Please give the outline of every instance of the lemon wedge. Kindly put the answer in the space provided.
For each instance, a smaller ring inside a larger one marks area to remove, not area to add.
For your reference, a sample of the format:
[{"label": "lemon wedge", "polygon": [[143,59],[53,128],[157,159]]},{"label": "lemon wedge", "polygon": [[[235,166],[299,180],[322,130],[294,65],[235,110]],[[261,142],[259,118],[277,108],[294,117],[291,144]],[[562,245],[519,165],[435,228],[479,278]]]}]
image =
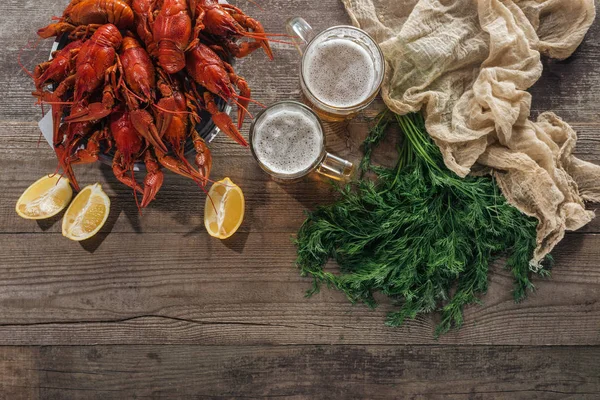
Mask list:
[{"label": "lemon wedge", "polygon": [[16,209],[17,214],[23,218],[36,220],[49,218],[61,212],[69,203],[72,197],[73,193],[68,179],[62,177],[58,174],[43,176],[26,189],[17,202]]},{"label": "lemon wedge", "polygon": [[103,190],[101,185],[97,183],[96,184],[85,187],[75,198],[67,210],[63,219],[62,230],[63,236],[75,241],[80,241],[91,238],[100,230],[105,223],[108,217],[110,209],[110,200]]},{"label": "lemon wedge", "polygon": [[204,220],[206,229],[211,236],[221,239],[225,239],[231,237],[238,229],[243,221],[245,210],[245,202],[242,190],[228,178],[227,178],[213,184],[206,199]]}]

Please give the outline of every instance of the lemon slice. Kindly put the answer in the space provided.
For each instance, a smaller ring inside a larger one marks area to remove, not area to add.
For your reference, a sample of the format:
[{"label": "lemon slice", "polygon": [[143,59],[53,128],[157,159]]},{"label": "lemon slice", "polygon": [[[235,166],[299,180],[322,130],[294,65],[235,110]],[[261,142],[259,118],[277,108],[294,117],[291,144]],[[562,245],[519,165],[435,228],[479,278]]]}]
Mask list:
[{"label": "lemon slice", "polygon": [[63,219],[62,230],[63,236],[75,241],[81,241],[92,237],[100,230],[105,223],[108,217],[110,209],[110,200],[103,190],[101,185],[97,183],[96,184],[85,187],[75,198],[67,210]]},{"label": "lemon slice", "polygon": [[61,212],[69,203],[72,197],[73,193],[68,179],[62,177],[58,174],[43,176],[26,189],[17,202],[16,207],[17,214],[23,218],[36,220],[49,218]]},{"label": "lemon slice", "polygon": [[205,206],[205,215],[204,219],[206,229],[211,236],[221,239],[225,239],[231,237],[238,229],[243,221],[245,210],[245,203],[243,191],[228,178],[222,180],[213,184],[208,194]]}]

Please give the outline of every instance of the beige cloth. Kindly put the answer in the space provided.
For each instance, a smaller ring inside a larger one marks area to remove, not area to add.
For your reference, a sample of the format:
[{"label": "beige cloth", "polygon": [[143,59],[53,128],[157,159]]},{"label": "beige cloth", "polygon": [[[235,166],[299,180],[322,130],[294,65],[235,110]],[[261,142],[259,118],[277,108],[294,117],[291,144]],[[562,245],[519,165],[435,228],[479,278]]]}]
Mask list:
[{"label": "beige cloth", "polygon": [[594,213],[585,209],[583,200],[600,201],[600,167],[580,160],[572,156],[577,134],[554,113],[544,113],[534,122],[530,120],[531,95],[525,91],[538,80],[542,73],[541,54],[560,59],[568,58],[580,43],[595,17],[594,0],[342,0],[354,24],[366,30],[380,43],[387,61],[387,69],[382,95],[388,107],[399,115],[424,109],[428,131],[442,151],[446,165],[460,176],[491,169],[508,200],[522,211],[539,219],[538,244],[531,266],[537,269],[541,260],[563,238],[565,230],[577,230],[592,220]]}]

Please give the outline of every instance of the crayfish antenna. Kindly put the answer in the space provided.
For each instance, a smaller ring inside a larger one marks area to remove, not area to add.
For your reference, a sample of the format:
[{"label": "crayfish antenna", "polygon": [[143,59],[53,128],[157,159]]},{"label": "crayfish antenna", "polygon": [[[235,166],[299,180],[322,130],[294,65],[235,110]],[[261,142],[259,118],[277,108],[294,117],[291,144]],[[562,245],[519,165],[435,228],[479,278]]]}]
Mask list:
[{"label": "crayfish antenna", "polygon": [[243,100],[251,102],[255,104],[256,104],[262,108],[267,108],[267,106],[260,102],[254,99],[242,96],[236,93],[232,94],[237,98]]},{"label": "crayfish antenna", "polygon": [[236,99],[232,99],[233,102],[246,113],[250,116],[251,119],[254,119],[254,117],[252,113],[243,105],[238,101]]},{"label": "crayfish antenna", "polygon": [[247,1],[251,4],[255,5],[259,10],[264,12],[265,10],[258,4],[259,3],[253,0],[245,0]]},{"label": "crayfish antenna", "polygon": [[52,101],[41,100],[40,98],[36,104],[43,105],[43,104],[58,105],[73,105],[76,103],[72,102],[68,102]]},{"label": "crayfish antenna", "polygon": [[293,45],[295,43],[283,41],[276,39],[270,39],[273,37],[283,37],[293,39],[293,37],[287,34],[264,33],[250,32],[246,32],[241,35],[247,38],[259,40],[266,40],[270,42],[276,43],[287,44]]},{"label": "crayfish antenna", "polygon": [[169,110],[157,105],[158,104],[152,104],[153,107],[163,112],[171,114],[193,114],[192,112],[188,111],[181,111]]},{"label": "crayfish antenna", "polygon": [[42,39],[38,37],[33,47],[30,41],[28,41],[27,45],[20,49],[20,50],[17,56],[17,61],[22,71],[23,71],[33,79],[34,79],[34,77],[33,73],[28,70],[22,62],[22,55],[25,49],[36,49],[38,46],[41,40]]}]

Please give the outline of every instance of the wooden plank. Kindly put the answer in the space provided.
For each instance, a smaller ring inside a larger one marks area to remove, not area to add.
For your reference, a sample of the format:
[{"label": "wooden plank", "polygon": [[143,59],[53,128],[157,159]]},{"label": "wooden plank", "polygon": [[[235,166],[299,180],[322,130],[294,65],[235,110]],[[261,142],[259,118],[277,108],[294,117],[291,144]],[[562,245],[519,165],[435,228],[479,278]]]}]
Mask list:
[{"label": "wooden plank", "polygon": [[39,390],[38,385],[39,381],[38,364],[40,354],[39,348],[31,347],[2,347],[0,350],[0,399],[13,400],[34,400],[39,398]]},{"label": "wooden plank", "polygon": [[[109,169],[92,166],[79,168],[83,183],[102,182],[113,199],[113,215],[105,230],[95,240],[81,245],[62,239],[57,218],[39,225],[16,218],[13,208],[18,195],[33,181],[56,166],[48,148],[35,149],[39,109],[33,106],[31,80],[17,65],[17,56],[38,27],[48,24],[50,15],[59,15],[68,1],[30,2],[7,0],[0,7],[5,23],[0,33],[0,86],[4,88],[0,101],[0,237],[0,344],[62,344],[66,347],[0,347],[0,399],[88,399],[225,397],[354,398],[599,398],[600,276],[597,269],[600,235],[571,235],[556,249],[556,266],[552,280],[536,280],[538,291],[522,304],[515,305],[510,298],[511,279],[505,271],[495,270],[484,306],[467,308],[465,328],[434,341],[432,335],[435,318],[422,318],[396,330],[382,325],[390,303],[375,311],[349,304],[341,294],[327,289],[309,301],[302,296],[309,283],[292,268],[295,250],[289,238],[302,221],[304,212],[331,197],[327,183],[308,181],[289,186],[276,185],[261,172],[245,151],[220,137],[214,145],[216,178],[227,175],[244,185],[250,211],[240,234],[228,242],[213,241],[204,234],[201,217],[204,198],[191,182],[169,175],[160,199],[140,217],[128,191],[116,182]],[[600,56],[600,26],[594,25],[582,48],[567,62],[546,61],[543,77],[533,89],[533,114],[552,109],[580,131],[578,154],[587,161],[600,162],[598,106],[600,82],[595,72]],[[294,48],[274,43],[277,60],[269,63],[261,53],[240,62],[236,68],[249,80],[255,98],[265,104],[299,96],[297,78],[298,56]],[[282,32],[286,16],[303,15],[319,29],[349,21],[339,0],[322,0],[310,4],[280,0],[260,0],[263,12],[245,1],[234,2],[258,17],[269,32]],[[382,107],[378,104],[352,123],[327,127],[330,150],[357,160],[369,117]],[[47,58],[51,40],[24,50],[21,57],[28,68]],[[133,344],[137,346],[71,346],[91,343]],[[582,232],[600,232],[600,222],[595,221]],[[382,162],[394,162],[389,153],[380,155]],[[455,346],[467,343],[486,346]]]},{"label": "wooden plank", "polygon": [[0,344],[163,344],[167,343],[224,345],[261,344],[283,345],[294,344],[425,344],[596,345],[600,344],[600,273],[596,267],[600,252],[600,235],[569,236],[556,252],[556,265],[552,279],[535,279],[538,290],[526,301],[516,305],[512,299],[512,279],[506,271],[496,268],[492,274],[489,292],[484,298],[484,306],[467,307],[464,327],[435,341],[432,330],[438,319],[426,316],[395,330],[383,325],[385,314],[393,308],[386,302],[375,312],[361,305],[352,306],[341,293],[325,289],[313,298],[304,300],[304,292],[310,285],[310,280],[299,276],[293,266],[295,250],[288,235],[279,233],[259,233],[241,234],[226,242],[209,239],[203,234],[125,234],[111,233],[82,245],[68,241],[59,235],[2,234],[3,249],[0,258]]},{"label": "wooden plank", "polygon": [[[281,184],[272,181],[253,160],[248,150],[231,143],[227,138],[219,137],[213,145],[214,167],[212,178],[217,180],[229,175],[245,192],[248,213],[241,231],[246,232],[296,232],[304,219],[305,212],[335,199],[331,185],[315,175],[295,184]],[[205,195],[192,181],[167,172],[164,185],[154,203],[140,217],[131,190],[117,181],[109,167],[96,164],[75,167],[79,181],[83,185],[101,182],[112,200],[111,221],[105,231],[120,232],[173,232],[186,233],[202,224]],[[14,205],[21,194],[29,185],[45,173],[53,173],[56,168],[56,161],[53,153],[44,141],[37,147],[39,135],[35,126],[18,124],[0,124],[0,168],[3,172],[0,177],[0,232],[60,232],[60,217],[39,224],[21,219],[14,211]],[[348,127],[349,131],[345,132],[345,126],[335,125],[329,127],[328,149],[357,163],[361,156],[360,146],[366,136],[369,124],[366,116]],[[576,153],[582,158],[592,162],[600,163],[600,142],[595,133],[600,125],[592,124],[579,124],[575,127],[581,135]],[[390,133],[387,143],[375,154],[374,161],[384,165],[394,165],[395,156],[394,147],[396,136]],[[600,232],[600,220],[596,219],[581,232]],[[375,104],[368,115],[373,115],[382,104]]]},{"label": "wooden plank", "polygon": [[571,57],[563,61],[543,59],[544,69],[542,77],[529,91],[533,97],[532,111],[535,116],[544,111],[554,111],[568,122],[600,122],[597,110],[597,105],[600,101],[600,77],[597,72],[597,66],[600,61],[600,45],[598,41],[600,34],[599,16],[597,16],[582,44]]},{"label": "wooden plank", "polygon": [[[544,61],[544,75],[530,91],[533,95],[533,115],[546,111],[554,111],[570,122],[599,122],[596,106],[600,100],[600,80],[595,72],[600,58],[600,46],[596,40],[600,35],[600,27],[594,23],[583,43],[574,56],[565,61]],[[19,67],[16,59],[28,40],[36,41],[35,30],[49,22],[49,16],[60,14],[67,1],[57,1],[49,3],[36,2],[24,6],[22,1],[11,0],[2,4],[3,18],[14,23],[7,24],[7,29],[0,30],[0,45],[3,49],[0,59],[0,84],[5,90],[5,95],[0,98],[0,121],[37,121],[40,112],[34,107],[30,94],[33,88],[30,79]],[[256,99],[266,104],[291,97],[297,98],[299,91],[297,80],[298,56],[294,48],[287,45],[274,43],[276,61],[270,62],[260,53],[239,62],[238,67],[240,74],[248,79]],[[301,2],[274,0],[265,0],[260,2],[263,11],[244,1],[237,2],[251,14],[260,19],[268,32],[284,32],[285,18],[295,15],[302,15],[319,30],[330,26],[349,22],[341,2],[334,0],[322,0],[307,7]],[[23,49],[22,60],[29,69],[47,58],[52,40],[45,40],[36,49]]]},{"label": "wooden plank", "polygon": [[[214,160],[212,178],[217,180],[229,175],[245,192],[248,213],[242,231],[296,232],[303,220],[305,211],[334,198],[331,185],[315,175],[295,184],[282,184],[272,181],[253,160],[249,150],[236,145],[224,137],[219,137],[211,146]],[[205,195],[192,181],[167,172],[164,185],[156,201],[140,217],[131,190],[116,180],[110,168],[98,164],[74,167],[81,186],[100,181],[112,200],[111,228],[113,232],[187,232],[202,223]],[[20,219],[14,211],[14,205],[21,194],[29,185],[45,173],[52,173],[57,169],[54,153],[44,141],[37,147],[39,135],[34,125],[12,124],[0,124],[0,132],[4,133],[0,138],[0,167],[3,171],[0,182],[4,190],[0,192],[0,232],[60,232],[60,224],[55,223],[61,217],[38,224]],[[328,149],[355,162],[360,160],[360,146],[367,133],[368,122],[363,120],[352,126],[352,137],[345,133],[345,125],[329,125]],[[394,165],[394,151],[377,153],[375,160],[388,165]],[[398,136],[390,135],[391,149]]]},{"label": "wooden plank", "polygon": [[[62,10],[69,1],[59,0],[48,2],[26,2],[15,0],[3,1],[1,8],[4,23],[0,32],[0,45],[2,49],[0,53],[0,84],[3,88],[3,95],[0,100],[0,120],[27,121],[36,121],[39,117],[39,112],[34,103],[31,93],[34,89],[31,78],[19,67],[19,55],[21,55],[21,63],[32,71],[35,65],[48,59],[53,40],[38,41],[36,33],[37,29],[49,24],[52,15],[62,15]],[[31,44],[30,49],[27,42]]]},{"label": "wooden plank", "polygon": [[[29,121],[27,125],[12,122],[0,123],[0,149],[8,149],[9,155],[0,152],[0,159],[8,165],[1,169],[14,172],[0,179],[8,181],[0,207],[0,226],[6,226],[9,232],[40,232],[46,228],[57,233],[59,224],[38,226],[19,219],[12,210],[14,201],[28,184],[45,172],[53,171],[55,167],[51,152],[45,148],[35,149],[39,132],[34,123],[39,117],[39,111],[30,105],[31,82],[23,72],[16,81],[13,72],[20,47],[14,45],[15,37],[27,37],[28,29],[44,25],[48,15],[58,15],[65,2],[58,1],[49,6],[21,7],[21,3],[9,2],[5,9],[9,19],[18,20],[25,15],[32,25],[20,24],[15,32],[0,31],[0,44],[6,44],[5,58],[0,69],[0,84],[5,80],[10,95],[0,98],[0,120]],[[227,175],[244,183],[251,213],[244,229],[252,231],[258,230],[295,231],[302,221],[304,210],[313,208],[330,197],[329,185],[308,183],[283,187],[268,180],[249,158],[247,152],[222,137],[213,145],[215,156],[215,178]],[[170,175],[159,199],[143,217],[139,218],[130,192],[113,179],[108,168],[90,167],[77,167],[83,183],[108,182],[108,193],[119,195],[115,204],[119,214],[112,229],[116,232],[187,232],[189,214],[195,226],[199,223],[204,197],[192,183]],[[536,112],[545,109],[555,109],[557,104],[576,104],[577,110],[586,104],[596,104],[597,82],[591,82],[593,74],[586,72],[587,80],[573,77],[572,71],[591,71],[595,70],[587,62],[594,62],[597,46],[592,38],[599,34],[596,29],[591,31],[587,40],[571,62],[557,64],[561,73],[550,70],[533,90],[535,97],[543,100],[533,105]],[[251,82],[257,99],[266,104],[285,98],[299,98],[296,75],[298,57],[294,49],[284,45],[274,44],[279,58],[274,63],[266,62],[260,53],[240,61],[239,66],[242,75],[246,75]],[[279,31],[283,29],[282,15],[303,14],[320,29],[334,23],[347,23],[347,18],[339,1],[327,0],[308,10],[295,2],[265,1],[263,7],[267,12],[256,10],[251,5],[243,4],[262,18],[268,31]],[[329,149],[355,160],[360,157],[358,150],[367,126],[365,119],[377,112],[382,107],[379,102],[360,119],[345,125],[330,126],[328,130]],[[600,156],[596,134],[599,126],[584,108],[581,120],[593,122],[577,125],[581,138],[577,153],[584,158],[597,163]],[[23,53],[24,60],[40,60],[46,58],[48,42],[37,48]],[[556,81],[581,84],[577,92],[562,89]],[[582,232],[600,232],[600,223],[596,220]],[[24,166],[17,161],[27,160],[32,164]],[[552,103],[544,103],[544,99],[551,99]],[[387,156],[388,162],[393,162],[393,157]],[[284,215],[281,210],[293,210]],[[577,115],[566,115],[576,119]]]},{"label": "wooden plank", "polygon": [[[24,390],[39,391],[39,397],[46,400],[113,399],[269,398],[310,399],[396,399],[401,398],[426,399],[597,399],[600,395],[600,347],[587,347],[439,346],[288,346],[282,347],[260,346],[144,346],[90,346],[44,347],[40,349],[36,367],[32,368],[26,361],[15,370],[3,372],[0,378],[23,381]],[[17,372],[24,368],[39,376],[39,380],[19,376]],[[5,347],[0,349],[0,355],[16,352]],[[28,352],[30,348],[17,348],[17,352]]]},{"label": "wooden plank", "polygon": [[[24,7],[22,2],[11,0],[3,4],[3,14],[7,21],[15,21],[8,29],[0,30],[0,45],[4,49],[0,59],[0,85],[6,89],[6,95],[0,98],[0,121],[37,121],[40,112],[34,106],[30,94],[32,87],[30,78],[18,67],[17,59],[21,52],[24,64],[29,68],[46,59],[51,45],[51,40],[44,41],[34,49],[23,49],[29,40],[36,41],[35,30],[49,22],[50,15],[59,15],[67,2],[37,3]],[[600,27],[594,23],[584,42],[573,57],[565,61],[545,61],[545,70],[541,79],[531,90],[534,99],[533,108],[534,114],[547,110],[556,111],[566,120],[572,122],[598,122],[595,106],[600,99],[599,94],[600,81],[594,72],[600,56],[600,50],[596,39],[600,34]],[[273,43],[277,58],[276,62],[268,62],[261,54],[239,61],[238,67],[241,75],[246,76],[252,87],[255,99],[267,104],[274,101],[291,97],[297,98],[299,91],[296,76],[298,65],[298,56],[294,48],[288,45]],[[261,2],[262,11],[245,2],[243,6],[251,14],[256,15],[270,32],[283,32],[285,18],[294,15],[303,15],[319,30],[335,24],[349,23],[340,1],[334,0],[322,0],[307,8],[300,2],[266,0]],[[24,20],[28,23],[15,23]]]},{"label": "wooden plank", "polygon": [[[390,303],[375,311],[349,304],[341,294],[327,289],[309,301],[302,296],[309,283],[293,270],[294,248],[289,238],[302,221],[304,212],[331,197],[329,185],[311,180],[287,187],[270,182],[244,150],[220,137],[214,145],[215,178],[227,175],[244,185],[250,211],[240,234],[230,241],[218,242],[205,237],[201,220],[203,197],[190,181],[169,175],[160,199],[140,217],[128,191],[116,182],[109,169],[92,166],[79,168],[83,183],[102,182],[113,199],[113,215],[105,230],[94,240],[79,246],[60,237],[58,219],[37,225],[14,216],[14,202],[27,185],[56,166],[48,148],[35,149],[39,109],[33,106],[31,81],[16,63],[18,55],[37,27],[47,24],[51,15],[59,15],[67,0],[45,3],[7,0],[0,7],[6,25],[0,31],[0,85],[5,89],[0,101],[0,265],[0,344],[62,344],[66,347],[0,347],[0,399],[88,399],[225,397],[354,398],[599,398],[600,276],[597,269],[600,235],[570,235],[556,251],[557,264],[552,280],[536,280],[538,291],[522,304],[515,305],[510,298],[511,279],[506,272],[495,270],[484,306],[467,308],[465,327],[434,342],[432,335],[435,318],[422,318],[396,330],[382,325]],[[544,76],[533,89],[533,113],[554,110],[580,132],[578,155],[591,162],[600,162],[597,132],[600,125],[597,113],[600,83],[595,72],[600,54],[600,28],[595,25],[576,56],[565,62],[546,62]],[[277,62],[268,62],[262,53],[240,62],[236,68],[249,80],[255,98],[265,104],[299,96],[297,79],[298,55],[293,48],[275,43]],[[319,29],[348,21],[339,0],[323,0],[310,4],[278,0],[260,0],[263,12],[245,1],[237,2],[263,22],[268,32],[282,32],[285,16],[303,15]],[[369,118],[382,106],[378,104],[352,123],[327,127],[330,150],[357,160]],[[51,40],[23,51],[23,61],[29,67],[47,58]],[[90,343],[132,344],[136,346],[71,346]],[[582,232],[600,232],[600,222],[595,221]],[[394,162],[389,153],[380,155],[382,162]],[[486,346],[455,346],[466,343]],[[161,346],[169,342],[186,345]]]}]

